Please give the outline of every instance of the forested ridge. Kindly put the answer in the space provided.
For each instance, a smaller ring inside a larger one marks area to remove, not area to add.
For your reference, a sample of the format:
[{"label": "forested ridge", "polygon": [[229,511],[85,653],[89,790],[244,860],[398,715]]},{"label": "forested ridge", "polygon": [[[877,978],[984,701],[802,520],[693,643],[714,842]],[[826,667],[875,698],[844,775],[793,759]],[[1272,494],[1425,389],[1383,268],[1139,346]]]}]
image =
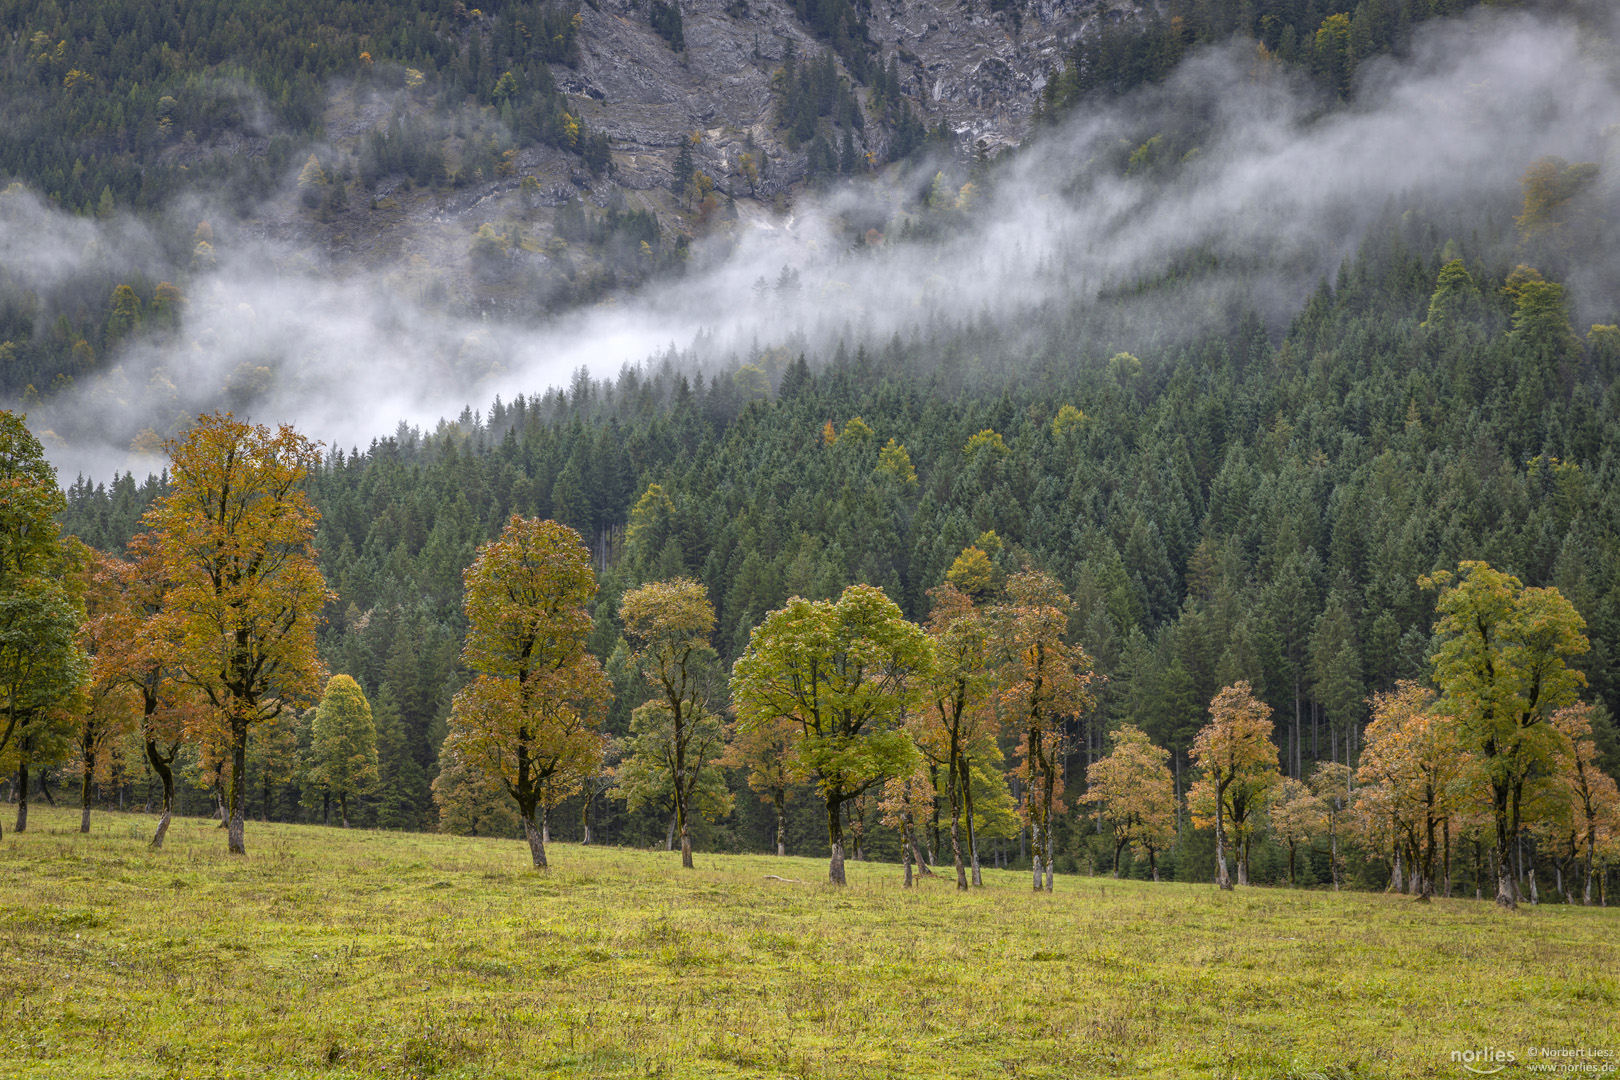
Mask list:
[{"label": "forested ridge", "polygon": [[[803,356],[791,340],[720,372],[699,372],[678,351],[599,382],[583,372],[564,387],[329,456],[307,485],[321,518],[316,546],[331,590],[319,651],[332,671],[352,675],[376,707],[381,784],[349,816],[380,827],[515,831],[515,813],[464,799],[442,820],[431,794],[453,694],[464,685],[461,572],[513,513],[557,520],[584,536],[600,581],[588,644],[614,683],[606,730],[622,739],[646,690],[631,666],[617,616],[621,596],[639,584],[689,575],[704,584],[717,612],[712,644],[729,667],[764,616],[793,596],[834,599],[852,582],[878,585],[915,621],[966,548],[984,552],[987,596],[1025,566],[1050,572],[1074,600],[1067,633],[1094,661],[1096,707],[1069,721],[1062,770],[1073,795],[1117,728],[1131,724],[1167,750],[1182,795],[1195,775],[1188,756],[1217,690],[1244,680],[1273,712],[1284,774],[1304,779],[1324,760],[1359,766],[1371,694],[1430,679],[1436,594],[1418,579],[1472,559],[1562,593],[1585,620],[1591,650],[1571,661],[1587,677],[1600,764],[1612,776],[1620,762],[1613,724],[1620,548],[1614,477],[1620,331],[1602,324],[1576,334],[1563,286],[1446,237],[1414,217],[1383,222],[1331,283],[1324,280],[1275,343],[1257,317],[1238,312],[1222,330],[1136,356],[1095,340],[1112,326],[1108,313],[1054,312],[1036,338],[977,323],[934,322],[887,341],[841,345],[833,356]],[[107,486],[80,480],[67,490],[66,528],[97,548],[121,551],[164,482],[124,477]],[[604,782],[552,812],[552,829],[575,837],[586,813],[596,840],[650,845],[669,839],[668,803],[628,812]],[[770,849],[774,814],[730,770],[731,813],[694,825],[699,848]],[[1108,866],[1111,845],[1095,812],[1082,806],[1057,818],[1058,871]],[[1157,864],[1180,879],[1209,880],[1214,840],[1182,816],[1179,837]],[[253,812],[306,818],[320,809],[292,772],[290,782],[248,783]],[[845,807],[861,852],[894,858],[898,841],[871,799]],[[813,798],[788,799],[788,850],[825,853],[827,839]],[[1252,873],[1264,882],[1287,874],[1285,845],[1260,833]],[[1389,854],[1370,845],[1351,864],[1352,879],[1373,887],[1389,879]],[[1326,880],[1326,850],[1319,843],[1303,857],[1302,880]],[[1010,826],[983,844],[1018,859],[1022,842]],[[210,797],[192,788],[188,806],[208,807]]]}]

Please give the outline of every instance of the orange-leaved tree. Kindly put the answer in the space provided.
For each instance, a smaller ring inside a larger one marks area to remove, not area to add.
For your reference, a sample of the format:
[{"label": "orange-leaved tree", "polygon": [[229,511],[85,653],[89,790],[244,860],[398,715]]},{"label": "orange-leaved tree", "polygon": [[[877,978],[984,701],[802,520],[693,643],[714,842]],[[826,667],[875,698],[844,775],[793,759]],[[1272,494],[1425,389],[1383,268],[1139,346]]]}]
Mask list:
[{"label": "orange-leaved tree", "polygon": [[1268,813],[1273,837],[1288,848],[1289,885],[1296,884],[1297,851],[1300,845],[1307,844],[1327,827],[1328,817],[1323,798],[1317,794],[1304,782],[1285,776],[1273,794]]},{"label": "orange-leaved tree", "polygon": [[1098,806],[1104,821],[1110,826],[1114,845],[1113,876],[1118,877],[1121,854],[1128,845],[1148,855],[1153,879],[1158,880],[1156,856],[1174,840],[1176,807],[1172,776],[1167,764],[1170,752],[1153,744],[1144,731],[1126,724],[1111,734],[1112,751],[1087,769],[1088,790],[1080,801]]},{"label": "orange-leaved tree", "polygon": [[1432,658],[1435,682],[1442,692],[1441,709],[1457,721],[1465,745],[1476,754],[1490,789],[1495,835],[1496,903],[1516,909],[1518,894],[1510,859],[1519,842],[1525,785],[1539,771],[1546,770],[1563,738],[1548,721],[1559,709],[1574,703],[1585,678],[1565,662],[1588,651],[1584,620],[1555,588],[1525,588],[1519,580],[1478,561],[1464,561],[1454,573],[1442,571],[1419,579],[1421,585],[1440,588],[1436,634],[1441,644]]},{"label": "orange-leaved tree", "polygon": [[[1200,828],[1213,822],[1216,832],[1217,881],[1221,889],[1233,888],[1225,857],[1227,819],[1239,814],[1245,819],[1258,794],[1269,788],[1278,777],[1279,752],[1272,740],[1271,708],[1254,697],[1249,683],[1241,681],[1220,690],[1210,704],[1210,721],[1197,735],[1189,752],[1191,759],[1204,773],[1189,794],[1189,803],[1193,806],[1195,822]],[[1247,884],[1247,875],[1240,851],[1239,870],[1241,884]]]},{"label": "orange-leaved tree", "polygon": [[1020,735],[1027,792],[1024,805],[1032,833],[1033,889],[1039,890],[1043,888],[1052,891],[1055,848],[1053,817],[1058,801],[1064,722],[1093,707],[1091,662],[1082,647],[1064,642],[1071,602],[1058,581],[1040,570],[1025,570],[1013,575],[1006,584],[1007,600],[992,611],[994,639],[1002,654],[996,672],[999,706],[1004,722]]},{"label": "orange-leaved tree", "polygon": [[[934,604],[926,629],[934,646],[935,665],[921,684],[918,703],[907,720],[917,748],[935,765],[945,767],[950,808],[950,831],[958,890],[968,889],[969,869],[974,886],[982,883],[972,819],[972,788],[969,763],[979,751],[988,751],[996,736],[996,718],[990,706],[992,680],[990,623],[967,594],[949,582],[929,592]],[[961,825],[964,808],[968,814],[966,843],[969,855],[964,859]]]},{"label": "orange-leaved tree", "polygon": [[1614,779],[1602,772],[1597,763],[1598,753],[1591,722],[1592,705],[1576,704],[1553,713],[1552,725],[1568,740],[1568,751],[1556,779],[1565,791],[1570,804],[1569,825],[1569,842],[1574,854],[1583,862],[1584,879],[1583,905],[1593,905],[1593,872],[1597,849],[1620,833],[1620,792]]},{"label": "orange-leaved tree", "polygon": [[597,728],[611,698],[609,679],[585,646],[593,624],[585,605],[597,589],[590,554],[578,532],[562,524],[514,515],[497,539],[483,545],[464,575],[467,634],[461,659],[476,675],[454,698],[445,746],[447,757],[461,767],[499,780],[517,804],[535,869],[547,867],[544,823],[535,818],[599,771],[607,742]]},{"label": "orange-leaved tree", "polygon": [[790,719],[783,717],[747,725],[732,723],[729,742],[719,761],[723,766],[745,771],[748,787],[774,808],[776,821],[776,854],[786,856],[786,803],[801,773],[796,761],[797,727]]},{"label": "orange-leaved tree", "polygon": [[1414,682],[1402,680],[1393,691],[1374,694],[1372,722],[1367,726],[1358,777],[1363,783],[1388,785],[1388,805],[1397,828],[1396,844],[1405,844],[1418,879],[1411,889],[1424,901],[1434,896],[1439,852],[1438,830],[1445,829],[1443,877],[1447,896],[1450,890],[1450,841],[1452,816],[1466,797],[1473,764],[1461,741],[1459,728],[1454,719],[1438,710],[1435,692]]},{"label": "orange-leaved tree", "polygon": [[237,420],[227,412],[201,416],[184,438],[170,443],[170,489],[145,515],[168,585],[162,616],[176,645],[185,679],[207,697],[225,741],[222,765],[229,768],[228,849],[245,854],[244,819],[247,744],[250,731],[317,692],[322,671],[316,650],[316,626],[329,595],[318,568],[313,541],[318,514],[305,491],[305,479],[320,463],[319,447],[286,424],[275,430]]}]

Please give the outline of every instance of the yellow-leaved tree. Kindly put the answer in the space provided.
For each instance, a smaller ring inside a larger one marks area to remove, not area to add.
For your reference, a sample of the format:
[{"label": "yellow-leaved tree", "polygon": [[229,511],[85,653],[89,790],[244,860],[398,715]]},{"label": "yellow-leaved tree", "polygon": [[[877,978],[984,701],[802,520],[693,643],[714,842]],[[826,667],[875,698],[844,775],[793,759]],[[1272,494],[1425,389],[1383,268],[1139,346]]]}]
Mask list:
[{"label": "yellow-leaved tree", "polygon": [[245,760],[249,731],[273,721],[298,701],[312,697],[323,673],[316,651],[316,626],[329,595],[317,565],[313,541],[318,514],[305,492],[305,478],[321,461],[318,446],[285,424],[274,431],[219,413],[201,416],[183,439],[169,444],[171,489],[145,515],[168,586],[160,616],[176,651],[183,677],[206,697],[218,721],[229,772],[228,849],[244,854]]},{"label": "yellow-leaved tree", "polygon": [[468,632],[460,658],[476,675],[454,698],[444,752],[451,767],[498,780],[516,802],[535,868],[546,869],[545,822],[538,818],[599,771],[606,743],[598,727],[612,694],[608,678],[585,646],[593,624],[585,605],[597,589],[589,552],[578,532],[562,524],[514,515],[498,538],[480,547],[464,578]]},{"label": "yellow-leaved tree", "polygon": [[1158,882],[1157,854],[1169,847],[1174,838],[1177,808],[1167,750],[1153,744],[1145,732],[1126,724],[1111,734],[1112,748],[1110,754],[1093,763],[1087,770],[1088,790],[1080,801],[1097,806],[1104,820],[1110,827],[1114,844],[1113,876],[1118,878],[1120,857],[1127,845],[1148,855],[1153,880]]},{"label": "yellow-leaved tree", "polygon": [[1254,697],[1249,683],[1241,681],[1220,690],[1210,704],[1210,722],[1198,733],[1189,752],[1190,759],[1202,769],[1202,775],[1188,792],[1195,825],[1202,827],[1214,823],[1216,835],[1217,882],[1222,889],[1233,888],[1226,862],[1226,821],[1232,820],[1239,845],[1238,884],[1248,884],[1243,848],[1249,815],[1279,777],[1279,753],[1272,739],[1271,708]]},{"label": "yellow-leaved tree", "polygon": [[1565,662],[1588,651],[1584,620],[1556,588],[1526,588],[1519,580],[1478,561],[1464,561],[1455,573],[1443,571],[1418,579],[1421,585],[1440,588],[1436,634],[1441,644],[1432,658],[1435,682],[1442,692],[1440,708],[1458,723],[1463,744],[1477,755],[1489,787],[1495,835],[1496,903],[1506,908],[1517,908],[1518,890],[1510,860],[1519,840],[1526,782],[1539,770],[1549,767],[1564,738],[1548,720],[1560,709],[1574,703],[1585,678]]},{"label": "yellow-leaved tree", "polygon": [[705,586],[687,578],[646,584],[623,595],[618,611],[632,648],[632,658],[653,691],[653,697],[635,710],[625,758],[617,770],[618,791],[635,805],[653,790],[672,796],[684,867],[693,867],[689,814],[697,800],[710,817],[730,812],[731,798],[715,766],[723,743],[723,729],[712,701],[724,695],[724,680],[709,640],[716,620]]}]

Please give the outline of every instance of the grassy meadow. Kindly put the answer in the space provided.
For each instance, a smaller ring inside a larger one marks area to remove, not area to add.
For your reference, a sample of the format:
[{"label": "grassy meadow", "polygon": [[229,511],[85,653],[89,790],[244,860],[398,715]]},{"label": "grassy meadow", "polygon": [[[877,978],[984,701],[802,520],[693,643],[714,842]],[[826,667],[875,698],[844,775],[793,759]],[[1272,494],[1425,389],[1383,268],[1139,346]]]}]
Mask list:
[{"label": "grassy meadow", "polygon": [[1465,1077],[1450,1050],[1537,1045],[1620,1049],[1620,912],[1548,905],[1504,915],[1485,903],[1255,888],[1224,895],[1209,887],[1060,876],[1054,896],[1031,895],[1025,874],[987,872],[987,888],[960,897],[945,876],[904,892],[896,866],[852,863],[846,890],[826,886],[820,860],[700,855],[695,872],[681,872],[678,854],[554,845],[550,873],[531,872],[522,842],[249,823],[247,859],[231,859],[215,822],[179,818],[162,853],[147,849],[152,818],[98,813],[89,836],[77,833],[77,811],[33,808],[29,833],[0,840],[0,1077],[1277,1077]]}]

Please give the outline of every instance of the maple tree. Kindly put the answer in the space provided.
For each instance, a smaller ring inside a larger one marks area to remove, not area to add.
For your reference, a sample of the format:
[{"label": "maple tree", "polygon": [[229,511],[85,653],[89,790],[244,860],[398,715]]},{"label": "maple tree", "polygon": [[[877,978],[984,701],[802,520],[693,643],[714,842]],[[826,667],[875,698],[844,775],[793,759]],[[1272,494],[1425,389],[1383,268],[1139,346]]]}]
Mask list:
[{"label": "maple tree", "polygon": [[[713,767],[723,742],[723,730],[710,702],[721,689],[715,670],[717,657],[709,641],[714,625],[714,610],[704,586],[686,578],[647,584],[625,593],[618,608],[625,635],[633,646],[632,659],[654,692],[654,698],[636,708],[632,717],[631,753],[620,767],[620,789],[642,791],[654,784],[668,789],[673,800],[684,868],[693,867],[689,814],[695,794],[706,780],[718,780]],[[723,785],[710,784],[706,804],[714,815],[728,811],[731,800]],[[626,779],[641,774],[641,783],[626,787]]]},{"label": "maple tree", "polygon": [[145,515],[168,582],[161,618],[170,625],[184,679],[204,694],[218,719],[225,753],[218,764],[229,766],[228,850],[244,855],[245,761],[249,732],[313,694],[321,676],[315,630],[328,593],[316,562],[313,540],[318,515],[303,485],[320,461],[319,447],[286,424],[274,431],[217,413],[201,416],[183,439],[170,443],[170,488]]},{"label": "maple tree", "polygon": [[26,831],[30,772],[33,763],[59,761],[74,722],[64,709],[88,677],[88,663],[77,632],[82,619],[82,546],[63,540],[57,518],[66,505],[42,446],[16,413],[0,410],[0,710],[0,768],[17,773],[17,832]]},{"label": "maple tree", "polygon": [[1033,889],[1052,891],[1055,848],[1053,817],[1060,794],[1060,769],[1064,722],[1095,705],[1088,687],[1092,679],[1090,659],[1081,647],[1064,642],[1071,602],[1056,579],[1039,570],[1025,570],[1011,576],[1006,585],[1007,600],[992,611],[995,638],[1002,652],[996,671],[998,703],[1004,722],[1020,733],[1023,758],[1020,768],[1027,782],[1025,810],[1032,833]]},{"label": "maple tree", "polygon": [[1495,835],[1496,904],[1512,909],[1517,907],[1518,889],[1510,858],[1519,841],[1525,785],[1536,770],[1546,768],[1562,737],[1547,719],[1558,710],[1573,703],[1586,678],[1565,662],[1588,651],[1584,620],[1555,588],[1525,588],[1519,580],[1478,561],[1464,561],[1455,573],[1443,571],[1420,578],[1420,584],[1440,589],[1435,632],[1441,644],[1432,658],[1435,682],[1443,694],[1441,708],[1456,720],[1466,745],[1477,754],[1490,792]]},{"label": "maple tree", "polygon": [[1358,777],[1365,784],[1387,784],[1389,812],[1397,830],[1396,843],[1404,843],[1418,878],[1415,889],[1424,901],[1434,896],[1438,847],[1437,830],[1446,829],[1443,875],[1448,896],[1450,883],[1450,821],[1465,794],[1472,761],[1462,746],[1459,728],[1453,719],[1438,710],[1435,692],[1412,681],[1400,681],[1394,690],[1373,695],[1373,721],[1367,726]]},{"label": "maple tree", "polygon": [[1121,855],[1127,846],[1148,853],[1153,880],[1159,880],[1156,854],[1168,847],[1175,834],[1176,804],[1168,750],[1154,745],[1145,732],[1134,726],[1125,724],[1110,735],[1111,753],[1091,764],[1087,771],[1088,789],[1079,801],[1097,806],[1104,822],[1110,827],[1114,846],[1112,876],[1119,877]]},{"label": "maple tree", "polygon": [[[1190,759],[1204,771],[1189,793],[1195,824],[1202,827],[1214,822],[1216,835],[1217,882],[1222,889],[1233,888],[1226,862],[1226,820],[1235,819],[1235,829],[1243,829],[1258,798],[1278,779],[1278,751],[1272,740],[1271,708],[1254,697],[1249,682],[1240,681],[1219,691],[1209,706],[1210,722],[1197,733],[1189,752]],[[1247,836],[1239,832],[1239,884],[1248,884],[1242,846]]]},{"label": "maple tree", "polygon": [[347,808],[349,799],[367,793],[376,782],[378,774],[376,731],[371,709],[362,689],[352,677],[339,673],[329,679],[314,718],[311,734],[311,751],[319,769],[322,783],[327,792],[338,800],[341,826],[349,828]]},{"label": "maple tree", "polygon": [[445,745],[461,768],[499,780],[516,803],[535,869],[546,869],[546,820],[536,820],[599,771],[607,743],[598,726],[612,695],[607,677],[585,646],[593,624],[585,605],[597,589],[589,551],[577,531],[559,523],[513,515],[497,539],[481,546],[464,576],[467,635],[460,657],[476,675],[454,698]]},{"label": "maple tree", "polygon": [[[992,681],[990,624],[968,594],[948,582],[929,593],[934,605],[926,628],[933,645],[934,665],[919,685],[918,705],[908,717],[908,726],[919,749],[932,763],[945,769],[950,818],[950,832],[957,889],[967,890],[970,872],[973,885],[983,885],[972,821],[972,785],[968,762],[977,754],[987,753],[996,739],[996,718],[991,707]],[[967,812],[966,860],[963,851],[962,821],[964,808]]]},{"label": "maple tree", "polygon": [[162,796],[160,820],[150,844],[161,849],[171,821],[175,790],[174,764],[186,740],[199,737],[212,726],[201,696],[184,682],[172,621],[162,617],[170,579],[151,532],[137,533],[126,549],[127,561],[102,556],[95,571],[105,579],[100,619],[104,622],[95,659],[95,678],[119,681],[137,701],[137,733],[148,764],[161,780]]},{"label": "maple tree", "polygon": [[1597,763],[1598,753],[1591,720],[1592,706],[1580,703],[1561,709],[1552,715],[1551,724],[1567,739],[1568,751],[1555,777],[1563,789],[1570,806],[1568,833],[1570,847],[1582,862],[1584,874],[1583,905],[1592,906],[1594,866],[1599,848],[1612,843],[1620,833],[1620,794],[1615,779],[1602,772]]},{"label": "maple tree", "polygon": [[748,646],[733,666],[731,689],[739,727],[744,733],[785,720],[795,725],[794,764],[800,775],[813,778],[826,807],[830,849],[829,881],[845,884],[842,805],[891,777],[908,771],[917,754],[900,722],[915,696],[917,682],[932,668],[932,647],[921,629],[903,618],[897,605],[873,585],[851,585],[834,601],[815,601],[794,597],[753,629]]},{"label": "maple tree", "polygon": [[1285,776],[1279,784],[1271,800],[1268,813],[1272,835],[1287,847],[1289,882],[1292,886],[1297,880],[1296,872],[1297,852],[1300,845],[1307,844],[1327,827],[1328,816],[1323,799],[1304,782]]},{"label": "maple tree", "polygon": [[748,787],[774,808],[776,827],[775,841],[777,856],[786,856],[786,804],[801,772],[795,760],[796,726],[789,718],[780,717],[773,721],[760,721],[747,726],[734,723],[729,726],[729,739],[720,760],[722,766],[744,771]]},{"label": "maple tree", "polygon": [[1318,763],[1307,782],[1313,794],[1318,798],[1329,839],[1330,871],[1335,892],[1341,888],[1343,877],[1343,866],[1339,845],[1344,815],[1350,809],[1352,772],[1348,766],[1335,760]]},{"label": "maple tree", "polygon": [[935,805],[936,793],[927,769],[917,767],[908,773],[891,778],[884,783],[879,796],[880,821],[885,825],[900,832],[904,887],[912,887],[914,880],[914,864],[923,875],[934,876],[918,849],[916,837],[916,822],[932,811]]}]

